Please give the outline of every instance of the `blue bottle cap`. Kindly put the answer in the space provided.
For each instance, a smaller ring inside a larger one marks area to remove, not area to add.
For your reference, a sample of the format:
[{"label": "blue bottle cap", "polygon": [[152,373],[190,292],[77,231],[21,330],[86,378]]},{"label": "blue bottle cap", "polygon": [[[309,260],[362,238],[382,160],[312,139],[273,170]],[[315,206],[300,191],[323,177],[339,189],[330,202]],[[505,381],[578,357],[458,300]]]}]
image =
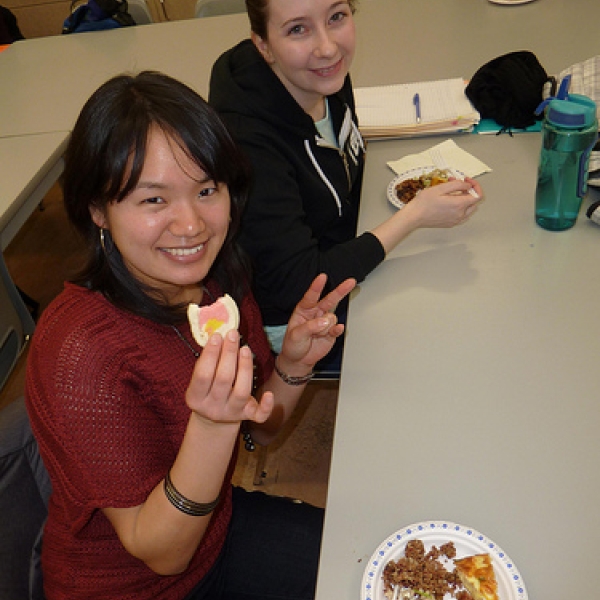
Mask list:
[{"label": "blue bottle cap", "polygon": [[566,100],[553,99],[549,102],[546,115],[548,122],[555,126],[567,129],[583,129],[593,125],[596,119],[596,108],[594,102],[583,96],[579,96],[575,94],[570,94]]},{"label": "blue bottle cap", "polygon": [[596,103],[589,97],[579,94],[569,94],[568,92],[571,82],[571,75],[567,75],[561,82],[557,95],[554,97],[549,97],[542,101],[536,109],[535,114],[539,115],[546,109],[546,120],[555,126],[568,129],[585,129],[592,126],[596,120]]}]

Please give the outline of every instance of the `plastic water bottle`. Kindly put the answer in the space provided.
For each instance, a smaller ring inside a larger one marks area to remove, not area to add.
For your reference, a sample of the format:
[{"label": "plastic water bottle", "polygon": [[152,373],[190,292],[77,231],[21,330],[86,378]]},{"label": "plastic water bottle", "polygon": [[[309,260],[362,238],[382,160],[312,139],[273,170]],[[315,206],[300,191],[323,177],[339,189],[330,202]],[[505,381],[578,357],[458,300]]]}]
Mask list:
[{"label": "plastic water bottle", "polygon": [[539,163],[535,205],[535,220],[542,228],[553,231],[561,231],[571,228],[576,222],[587,187],[589,160],[590,154],[598,136],[598,124],[596,114],[596,104],[588,97],[576,94],[565,94],[564,81],[558,96],[547,100],[538,108],[539,113],[546,106],[546,111],[542,127],[542,144]]}]

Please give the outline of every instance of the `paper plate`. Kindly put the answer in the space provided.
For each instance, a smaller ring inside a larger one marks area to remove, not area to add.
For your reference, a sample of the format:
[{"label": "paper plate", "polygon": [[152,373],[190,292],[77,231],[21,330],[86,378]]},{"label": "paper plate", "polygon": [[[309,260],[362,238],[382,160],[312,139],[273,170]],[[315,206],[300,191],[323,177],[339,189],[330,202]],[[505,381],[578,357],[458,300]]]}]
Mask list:
[{"label": "paper plate", "polygon": [[387,198],[391,204],[400,209],[404,207],[406,204],[399,200],[396,194],[395,189],[398,184],[406,180],[417,178],[426,173],[434,170],[437,167],[431,165],[411,169],[398,174],[389,184],[387,190]]},{"label": "paper plate", "polygon": [[[452,541],[456,547],[457,558],[482,553],[490,554],[497,580],[499,597],[503,600],[528,600],[527,592],[522,578],[513,561],[496,543],[472,528],[447,521],[426,521],[402,528],[383,541],[373,554],[366,566],[361,587],[361,600],[385,600],[382,576],[386,564],[391,560],[397,560],[404,555],[404,549],[408,540],[421,539],[427,552],[433,544],[438,547],[447,542]],[[445,599],[451,597],[447,593]]]},{"label": "paper plate", "polygon": [[[422,167],[413,168],[398,174],[388,185],[387,192],[387,198],[392,205],[399,209],[403,208],[406,205],[397,197],[396,190],[396,186],[403,181],[411,179],[417,178],[426,173],[430,173],[438,168],[433,165],[427,165]],[[461,171],[454,169],[455,172],[462,177],[466,175]]]},{"label": "paper plate", "polygon": [[518,5],[528,3],[533,1],[535,0],[489,0],[489,2],[497,4],[508,5]]}]

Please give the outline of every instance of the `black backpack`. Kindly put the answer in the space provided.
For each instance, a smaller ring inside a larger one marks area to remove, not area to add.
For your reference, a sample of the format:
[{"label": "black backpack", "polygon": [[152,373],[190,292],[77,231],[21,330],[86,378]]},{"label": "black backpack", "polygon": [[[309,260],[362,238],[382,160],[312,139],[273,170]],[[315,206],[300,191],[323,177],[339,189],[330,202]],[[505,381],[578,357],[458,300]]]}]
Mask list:
[{"label": "black backpack", "polygon": [[529,51],[517,51],[500,56],[482,66],[474,75],[466,88],[465,93],[482,118],[492,118],[505,130],[527,128],[543,117],[535,114],[535,110],[543,100],[543,88],[547,81],[552,83],[552,96],[555,92],[556,82],[555,78],[548,75],[534,54]]}]

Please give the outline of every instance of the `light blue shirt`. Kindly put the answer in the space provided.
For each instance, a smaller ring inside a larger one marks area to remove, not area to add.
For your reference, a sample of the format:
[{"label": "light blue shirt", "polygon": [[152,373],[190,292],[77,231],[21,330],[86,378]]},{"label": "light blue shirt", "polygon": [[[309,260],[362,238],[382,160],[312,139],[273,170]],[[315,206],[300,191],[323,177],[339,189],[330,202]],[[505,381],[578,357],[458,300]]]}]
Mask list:
[{"label": "light blue shirt", "polygon": [[315,122],[315,126],[320,135],[324,139],[330,144],[335,147],[339,147],[338,141],[334,130],[332,121],[329,109],[329,104],[327,99],[325,99],[325,104],[326,112],[325,116],[322,120]]}]

